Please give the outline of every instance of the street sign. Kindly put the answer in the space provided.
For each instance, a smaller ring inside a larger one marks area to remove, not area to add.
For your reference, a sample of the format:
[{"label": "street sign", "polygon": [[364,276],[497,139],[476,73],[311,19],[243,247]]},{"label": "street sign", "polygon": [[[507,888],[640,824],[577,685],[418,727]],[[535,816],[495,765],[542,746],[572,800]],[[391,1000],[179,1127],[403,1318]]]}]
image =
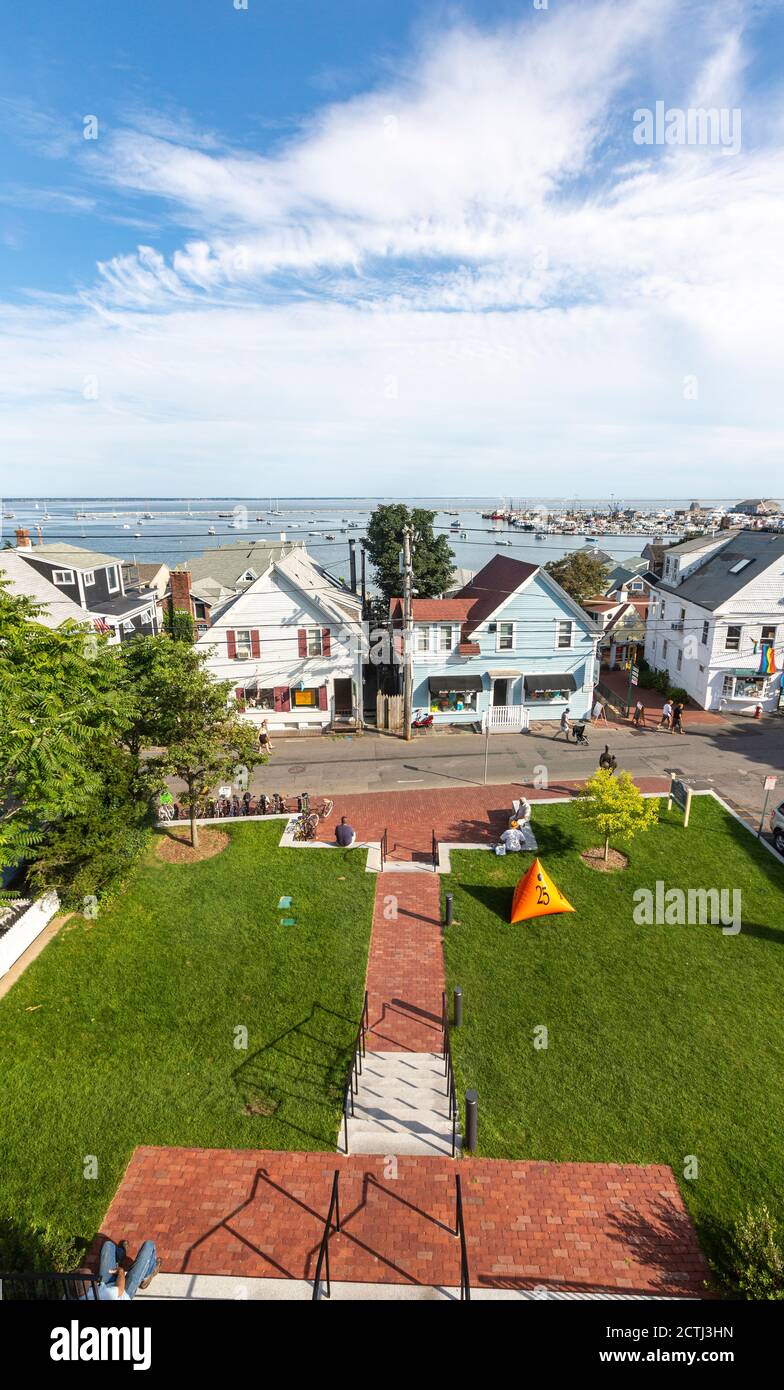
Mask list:
[{"label": "street sign", "polygon": [[639,673],[639,669],[636,665],[632,665],[630,669],[630,683],[635,686],[638,684]]},{"label": "street sign", "polygon": [[774,790],[777,784],[777,777],[773,775],[765,776],[764,785],[764,790],[767,792]]}]

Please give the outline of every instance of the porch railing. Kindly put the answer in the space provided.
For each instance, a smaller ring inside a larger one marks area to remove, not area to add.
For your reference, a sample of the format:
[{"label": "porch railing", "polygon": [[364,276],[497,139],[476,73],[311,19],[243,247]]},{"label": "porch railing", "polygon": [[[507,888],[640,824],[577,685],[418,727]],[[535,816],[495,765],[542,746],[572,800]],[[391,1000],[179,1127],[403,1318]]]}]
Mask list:
[{"label": "porch railing", "polygon": [[488,732],[512,731],[528,729],[529,725],[529,709],[523,705],[496,706],[492,704],[486,712],[487,726]]},{"label": "porch railing", "polygon": [[456,1157],[457,1139],[457,1127],[458,1111],[451,1046],[446,992],[442,992],[442,1001],[443,1056],[449,1106],[449,1118],[452,1124],[451,1151],[452,1158]]},{"label": "porch railing", "polygon": [[359,1084],[359,1078],[362,1073],[362,1063],[366,1053],[366,1036],[368,1025],[368,993],[365,991],[361,1017],[356,1036],[343,1098],[344,1144],[344,1153],[349,1154],[348,1121],[350,1116],[354,1117],[354,1100]]},{"label": "porch railing", "polygon": [[335,1218],[334,1229],[340,1232],[339,1191],[339,1170],[335,1170],[332,1185],[330,1202],[324,1230],[319,1250],[315,1273],[312,1301],[319,1301],[322,1296],[321,1283],[321,1277],[322,1265],[325,1269],[326,1296],[331,1298],[331,1289],[329,1255],[329,1241],[333,1229],[332,1222],[334,1213]]}]

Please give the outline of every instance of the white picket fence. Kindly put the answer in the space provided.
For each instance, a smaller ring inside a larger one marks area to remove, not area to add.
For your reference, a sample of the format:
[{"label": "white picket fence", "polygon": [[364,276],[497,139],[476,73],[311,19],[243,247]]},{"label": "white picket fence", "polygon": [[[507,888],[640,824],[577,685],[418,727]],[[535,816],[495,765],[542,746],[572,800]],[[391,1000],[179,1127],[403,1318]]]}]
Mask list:
[{"label": "white picket fence", "polygon": [[529,711],[524,705],[517,705],[499,706],[494,705],[489,707],[485,714],[485,728],[489,728],[489,732],[505,732],[527,730],[529,726]]}]

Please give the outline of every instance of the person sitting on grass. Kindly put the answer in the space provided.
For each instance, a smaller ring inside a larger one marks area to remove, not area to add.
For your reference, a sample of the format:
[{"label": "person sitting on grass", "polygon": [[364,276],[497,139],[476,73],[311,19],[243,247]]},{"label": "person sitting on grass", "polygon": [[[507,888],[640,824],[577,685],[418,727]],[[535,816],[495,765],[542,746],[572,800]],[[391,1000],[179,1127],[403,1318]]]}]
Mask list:
[{"label": "person sitting on grass", "polygon": [[519,852],[525,849],[525,840],[521,829],[517,822],[513,821],[507,830],[503,832],[500,838],[501,843],[505,848],[507,852]]},{"label": "person sitting on grass", "polygon": [[[146,1240],[140,1248],[136,1257],[127,1273],[123,1265],[126,1258],[126,1246],[124,1241],[118,1244],[107,1238],[101,1249],[99,1267],[99,1280],[97,1299],[101,1301],[132,1300],[140,1289],[146,1289],[160,1269],[162,1263],[158,1258],[154,1241]],[[87,1300],[95,1299],[96,1295],[91,1288],[83,1297]]]},{"label": "person sitting on grass", "polygon": [[342,816],[340,822],[336,828],[335,833],[336,843],[341,847],[350,847],[354,842],[356,837],[354,829],[348,824],[346,816]]}]

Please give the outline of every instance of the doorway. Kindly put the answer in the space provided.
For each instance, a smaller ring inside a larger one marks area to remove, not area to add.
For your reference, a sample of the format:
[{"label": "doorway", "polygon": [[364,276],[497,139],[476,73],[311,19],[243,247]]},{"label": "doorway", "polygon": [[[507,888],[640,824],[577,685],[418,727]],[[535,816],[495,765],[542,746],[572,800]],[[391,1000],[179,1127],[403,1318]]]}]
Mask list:
[{"label": "doorway", "polygon": [[353,683],[351,678],[334,678],[334,712],[336,717],[351,717],[353,713]]},{"label": "doorway", "polygon": [[492,702],[494,706],[506,706],[508,702],[508,692],[509,682],[507,678],[494,678]]}]

